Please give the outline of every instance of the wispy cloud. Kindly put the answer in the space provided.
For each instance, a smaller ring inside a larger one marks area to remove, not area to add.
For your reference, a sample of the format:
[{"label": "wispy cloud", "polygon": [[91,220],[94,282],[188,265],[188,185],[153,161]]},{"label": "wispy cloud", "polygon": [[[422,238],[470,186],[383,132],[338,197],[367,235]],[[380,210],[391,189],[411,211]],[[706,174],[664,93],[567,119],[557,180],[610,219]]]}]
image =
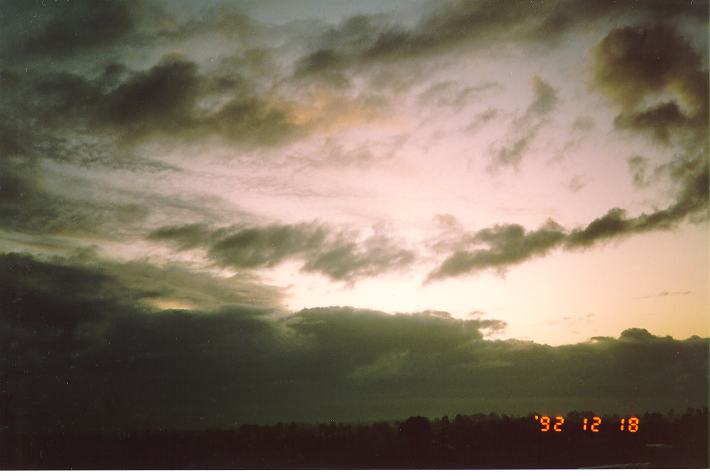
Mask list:
[{"label": "wispy cloud", "polygon": [[691,291],[661,291],[661,292],[654,294],[642,296],[637,299],[642,299],[659,298],[673,296],[681,296],[688,295],[692,293]]}]

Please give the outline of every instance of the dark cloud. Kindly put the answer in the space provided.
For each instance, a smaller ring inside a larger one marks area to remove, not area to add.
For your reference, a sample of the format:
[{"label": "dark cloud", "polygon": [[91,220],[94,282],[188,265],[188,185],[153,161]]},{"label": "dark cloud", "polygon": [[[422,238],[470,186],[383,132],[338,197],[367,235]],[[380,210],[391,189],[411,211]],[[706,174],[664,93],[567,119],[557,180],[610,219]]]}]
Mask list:
[{"label": "dark cloud", "polygon": [[343,59],[331,49],[324,48],[313,52],[306,56],[299,59],[296,64],[294,75],[295,79],[318,79],[336,87],[345,87],[350,86],[351,82],[342,67],[344,63]]},{"label": "dark cloud", "polygon": [[[255,319],[266,311],[247,304],[223,309],[222,314],[188,314],[172,311],[152,311],[140,302],[144,299],[165,296],[154,284],[140,280],[138,284],[124,281],[98,267],[62,262],[44,263],[27,256],[3,255],[0,259],[0,275],[4,284],[0,296],[0,340],[5,351],[0,361],[3,397],[9,395],[10,407],[2,410],[2,424],[21,428],[74,427],[84,425],[98,429],[105,425],[120,426],[122,418],[128,418],[134,424],[150,420],[148,413],[155,411],[155,397],[164,400],[166,414],[172,414],[179,405],[190,399],[179,387],[192,362],[199,361],[204,369],[212,367],[201,355],[207,348],[220,355],[220,339],[227,338],[231,347],[240,348],[232,357],[242,352],[243,334],[254,338],[269,325],[267,321]],[[199,376],[195,372],[190,379],[192,385],[198,384]],[[172,391],[183,395],[172,401],[168,397]]]},{"label": "dark cloud", "polygon": [[155,297],[155,290],[142,288],[148,281],[132,282],[112,275],[128,277],[137,269],[113,271],[114,264],[104,262],[101,268],[67,262],[42,262],[27,256],[1,255],[0,276],[5,284],[0,292],[0,337],[3,349],[0,365],[3,410],[0,425],[25,431],[48,429],[114,431],[143,428],[205,428],[252,422],[392,419],[416,414],[433,415],[494,411],[525,414],[535,408],[559,405],[561,398],[568,402],[560,411],[590,405],[598,411],[641,411],[698,406],[707,401],[708,341],[697,337],[682,341],[653,335],[644,329],[626,329],[619,338],[598,338],[586,343],[553,347],[526,342],[483,339],[485,334],[505,326],[497,320],[457,320],[442,312],[392,314],[353,308],[309,308],[282,318],[274,318],[274,309],[237,304],[208,311],[161,311],[139,304],[147,297]]},{"label": "dark cloud", "polygon": [[[245,15],[234,2],[216,2],[200,9],[197,15],[186,17],[177,15],[173,15],[169,4],[150,3],[144,8],[143,31],[139,39],[143,43],[171,43],[212,35],[218,35],[238,46],[246,45],[250,41],[265,34],[263,25]],[[173,21],[165,21],[166,17]]]},{"label": "dark cloud", "polygon": [[207,226],[203,224],[196,223],[187,225],[163,227],[150,233],[149,238],[162,241],[168,241],[174,243],[178,249],[183,250],[195,248],[208,241],[212,235],[212,233]]},{"label": "dark cloud", "polygon": [[414,253],[399,246],[386,236],[376,235],[366,239],[360,244],[341,238],[307,261],[302,268],[306,271],[319,272],[333,279],[351,282],[358,278],[375,276],[396,270],[405,269],[416,260]]},{"label": "dark cloud", "polygon": [[[496,325],[497,321],[490,323],[473,320],[458,321],[447,314],[429,311],[412,314],[389,314],[376,311],[343,307],[305,309],[288,318],[286,322],[289,327],[314,339],[314,346],[326,348],[328,352],[339,351],[345,356],[352,354],[352,359],[362,358],[366,361],[372,361],[374,356],[391,352],[415,352],[419,353],[442,352],[482,338],[481,330]],[[344,336],[350,336],[344,343]],[[357,365],[362,362],[350,362]]]},{"label": "dark cloud", "polygon": [[627,218],[625,210],[615,208],[610,210],[604,215],[590,222],[586,227],[572,231],[568,238],[568,246],[572,247],[579,246],[585,247],[589,246],[597,241],[628,233],[632,230],[633,222]]},{"label": "dark cloud", "polygon": [[276,225],[246,228],[230,233],[211,244],[209,252],[211,257],[222,264],[239,268],[262,267],[269,267],[280,263],[287,258],[318,250],[324,246],[328,233],[327,229],[316,224],[298,224],[294,225]]},{"label": "dark cloud", "polygon": [[124,129],[134,129],[134,134],[142,130],[164,129],[171,131],[178,131],[189,126],[200,86],[197,66],[193,63],[175,58],[167,58],[146,72],[140,72],[133,75],[103,96],[96,116],[108,124]]},{"label": "dark cloud", "polygon": [[707,71],[702,70],[700,57],[687,40],[671,27],[661,24],[633,27],[629,26],[615,29],[605,36],[594,49],[594,85],[626,110],[639,106],[647,97],[663,92],[671,92],[693,109],[707,110],[707,105],[702,102],[702,98],[707,98]]},{"label": "dark cloud", "polygon": [[100,268],[103,273],[115,281],[124,285],[147,293],[143,304],[169,308],[174,305],[179,307],[196,308],[203,310],[215,310],[221,308],[248,308],[254,311],[260,310],[264,312],[280,309],[283,297],[282,289],[265,284],[245,271],[231,276],[215,276],[209,273],[189,270],[178,264],[164,264],[160,266],[146,262],[138,261],[119,263],[111,262],[107,263],[97,258],[92,260],[85,260],[85,266],[95,266]]},{"label": "dark cloud", "polygon": [[378,233],[359,241],[355,235],[332,229],[324,225],[314,222],[284,225],[278,224],[257,227],[225,228],[211,230],[202,224],[194,224],[162,228],[154,231],[148,237],[154,240],[172,242],[180,249],[201,248],[206,250],[209,257],[220,265],[240,269],[249,269],[275,266],[287,260],[302,261],[302,271],[320,273],[334,280],[350,282],[356,279],[404,269],[415,260],[414,253],[397,245],[389,238]]},{"label": "dark cloud", "polygon": [[374,64],[388,64],[450,54],[464,48],[469,49],[487,48],[494,42],[499,49],[509,42],[518,42],[530,45],[547,45],[560,40],[577,28],[607,17],[622,17],[642,20],[687,17],[702,19],[706,12],[705,3],[653,1],[637,3],[606,1],[589,3],[575,0],[534,4],[521,0],[502,3],[491,1],[467,2],[445,1],[431,5],[414,26],[406,27],[398,24],[398,19],[380,15],[359,15],[348,18],[339,25],[324,32],[316,43],[316,48],[302,57],[296,64],[297,74],[324,75],[341,75],[348,68],[366,68]]},{"label": "dark cloud", "polygon": [[[279,143],[293,136],[299,128],[291,122],[286,112],[266,104],[253,87],[237,73],[202,73],[195,63],[176,56],[167,56],[145,71],[133,71],[121,64],[112,63],[93,76],[84,76],[78,73],[53,72],[34,69],[19,73],[7,70],[0,74],[4,94],[0,101],[0,225],[3,229],[35,234],[80,233],[84,236],[123,236],[161,209],[182,208],[188,199],[175,197],[166,201],[164,197],[140,195],[120,196],[105,191],[92,197],[88,187],[96,186],[81,178],[67,187],[63,186],[67,178],[57,173],[52,164],[125,170],[152,173],[177,169],[134,152],[133,146],[148,140],[169,138],[186,143],[197,139],[220,138],[230,143],[251,147]],[[200,103],[218,97],[222,104],[206,111]],[[205,209],[196,213],[204,216]]]},{"label": "dark cloud", "polygon": [[[630,131],[647,137],[664,146],[676,146],[682,151],[667,168],[657,168],[654,175],[666,171],[669,178],[679,187],[678,212],[695,201],[694,194],[699,201],[708,196],[706,191],[695,187],[706,180],[708,165],[708,71],[703,66],[700,55],[693,48],[689,41],[676,30],[664,24],[653,24],[644,26],[619,28],[611,31],[594,49],[594,85],[619,107],[620,111],[615,120],[615,126],[621,130]],[[634,165],[635,183],[642,178],[641,162],[637,160]]]},{"label": "dark cloud", "polygon": [[9,2],[4,13],[7,19],[24,25],[25,29],[14,38],[13,46],[5,46],[6,53],[37,57],[64,57],[102,48],[122,40],[134,29],[136,20],[134,16],[138,11],[138,2],[132,1],[118,2],[104,1],[94,2],[90,1],[50,2],[30,1],[26,2]]},{"label": "dark cloud", "polygon": [[130,0],[118,2],[103,0],[96,2],[81,0],[66,2],[46,2],[31,0],[26,2],[6,1],[0,23],[4,46],[1,50],[6,59],[22,63],[27,62],[38,64],[50,58],[53,63],[71,63],[90,57],[96,59],[108,57],[116,59],[130,55],[138,49],[145,51],[169,51],[192,40],[210,35],[217,35],[240,47],[263,35],[265,28],[239,11],[239,7],[230,2],[220,2],[194,9],[193,15],[184,15],[179,11],[160,1]]},{"label": "dark cloud", "polygon": [[[453,251],[436,269],[429,274],[427,281],[446,278],[488,269],[504,270],[508,267],[534,257],[542,255],[560,246],[570,249],[591,247],[597,243],[654,230],[672,228],[685,219],[705,219],[707,215],[708,194],[710,186],[707,169],[694,170],[683,172],[681,190],[673,203],[665,208],[633,217],[629,217],[624,209],[614,208],[583,227],[566,230],[554,222],[549,222],[535,231],[527,231],[520,225],[499,225],[481,230],[464,240],[458,240]],[[487,247],[471,250],[471,245],[482,245]]]},{"label": "dark cloud", "polygon": [[[284,142],[297,136],[301,126],[292,121],[288,110],[268,103],[255,86],[237,73],[209,73],[200,71],[196,63],[177,56],[168,55],[145,71],[127,72],[122,65],[110,64],[99,76],[87,77],[72,73],[42,73],[25,75],[12,86],[16,93],[0,103],[0,111],[7,111],[8,116],[27,124],[44,127],[41,138],[45,141],[61,134],[73,139],[62,144],[65,149],[71,141],[74,150],[84,141],[95,141],[102,138],[132,143],[138,140],[169,137],[173,141],[216,138],[249,146],[265,146]],[[218,104],[212,107],[204,107],[205,102]]]},{"label": "dark cloud", "polygon": [[465,274],[474,271],[490,268],[502,270],[511,265],[519,263],[536,256],[541,256],[560,244],[565,239],[565,231],[554,221],[550,221],[537,230],[527,232],[522,226],[513,224],[507,225],[500,225],[481,230],[472,236],[467,247],[485,245],[487,248],[465,249],[459,249],[454,252],[437,267],[428,277],[428,281]]},{"label": "dark cloud", "polygon": [[[647,136],[664,145],[675,144],[682,150],[672,161],[654,171],[654,175],[665,174],[675,185],[678,191],[675,203],[664,209],[626,220],[617,212],[608,214],[595,225],[615,234],[667,227],[686,217],[706,216],[708,196],[708,70],[702,68],[700,57],[687,40],[672,28],[663,24],[654,24],[649,26],[619,28],[611,31],[595,48],[595,86],[622,108],[615,121],[615,126]],[[645,161],[637,156],[629,160],[636,185],[645,184]],[[663,97],[672,96],[670,101]]]},{"label": "dark cloud", "polygon": [[688,119],[675,102],[667,102],[650,108],[638,113],[623,113],[616,117],[615,122],[615,126],[621,129],[628,129],[645,133],[650,135],[659,142],[667,144],[672,136],[673,131],[679,131],[683,129],[694,127],[693,121]]}]

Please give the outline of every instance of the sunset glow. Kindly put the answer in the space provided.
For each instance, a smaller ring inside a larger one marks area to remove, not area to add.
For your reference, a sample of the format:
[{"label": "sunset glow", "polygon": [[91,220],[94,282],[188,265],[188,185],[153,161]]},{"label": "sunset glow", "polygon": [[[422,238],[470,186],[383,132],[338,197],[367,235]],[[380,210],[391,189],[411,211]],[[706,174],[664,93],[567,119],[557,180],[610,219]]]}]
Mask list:
[{"label": "sunset glow", "polygon": [[[28,422],[41,410],[69,422],[92,387],[120,393],[124,380],[140,390],[135,405],[161,405],[161,411],[122,420],[121,402],[89,406],[88,413],[103,424],[218,426],[225,422],[384,418],[479,409],[562,411],[591,402],[609,411],[639,412],[649,406],[666,409],[707,401],[708,275],[708,55],[707,2],[470,1],[186,1],[138,0],[125,2],[7,3],[0,19],[0,287],[4,287],[1,328],[16,350],[17,365],[49,366],[44,345],[61,354],[62,372],[93,368],[75,377],[78,390],[61,389],[57,402],[28,398]],[[555,375],[535,376],[552,365],[560,375],[593,374],[608,392],[596,391],[591,383],[555,383]],[[8,384],[17,395],[47,386],[29,371]],[[630,383],[619,380],[638,352],[651,375]],[[162,392],[184,379],[195,385],[168,403]],[[671,379],[681,389],[670,395],[663,379]]]}]

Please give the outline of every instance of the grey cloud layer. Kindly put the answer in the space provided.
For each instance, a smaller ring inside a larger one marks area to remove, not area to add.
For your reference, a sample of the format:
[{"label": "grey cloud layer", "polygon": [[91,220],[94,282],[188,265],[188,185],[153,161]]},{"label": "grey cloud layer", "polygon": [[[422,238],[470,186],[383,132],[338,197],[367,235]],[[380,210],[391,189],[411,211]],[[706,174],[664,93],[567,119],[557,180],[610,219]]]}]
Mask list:
[{"label": "grey cloud layer", "polygon": [[169,2],[138,0],[98,3],[86,0],[77,0],[66,4],[34,1],[20,2],[10,1],[5,3],[0,23],[4,38],[4,46],[1,50],[5,58],[15,61],[41,62],[48,58],[70,62],[82,56],[90,56],[94,59],[107,54],[113,58],[130,53],[130,49],[169,45],[202,35],[218,34],[243,46],[247,36],[257,37],[262,33],[256,23],[242,14],[233,2],[216,3],[201,10],[199,19],[181,13]]},{"label": "grey cloud layer", "polygon": [[[552,408],[565,397],[571,409],[576,405],[611,411],[661,409],[702,405],[707,400],[708,340],[694,337],[683,341],[653,336],[643,329],[628,329],[619,338],[599,337],[587,343],[552,347],[522,341],[486,341],[482,334],[505,325],[498,320],[458,320],[440,312],[393,314],[350,308],[317,308],[279,317],[278,309],[240,304],[238,300],[210,311],[155,311],[140,304],[140,299],[157,294],[142,283],[120,278],[125,270],[114,270],[110,262],[97,267],[70,262],[41,262],[22,255],[1,255],[0,278],[11,285],[0,288],[0,372],[2,376],[0,424],[14,428],[109,429],[171,427],[215,427],[234,423],[337,419],[350,420],[405,417],[413,413],[435,415],[499,410],[523,414],[542,408]],[[639,408],[622,408],[610,402],[637,402]]]},{"label": "grey cloud layer", "polygon": [[[21,75],[11,70],[3,72],[3,84],[8,90],[1,108],[8,118],[15,118],[28,125],[40,126],[52,133],[81,137],[86,133],[129,141],[134,141],[155,136],[176,139],[220,137],[227,140],[252,144],[273,144],[289,139],[298,127],[290,121],[287,111],[267,104],[250,82],[237,73],[202,73],[194,62],[173,56],[167,56],[146,71],[131,72],[119,64],[110,64],[98,75],[90,78],[71,73],[40,73],[36,75]],[[204,106],[211,103],[217,106]]]},{"label": "grey cloud layer", "polygon": [[180,249],[205,248],[210,258],[219,264],[239,269],[245,269],[275,266],[287,260],[299,260],[303,262],[302,271],[320,273],[334,280],[348,281],[403,269],[409,266],[415,259],[414,253],[397,245],[384,235],[376,234],[360,241],[350,233],[339,232],[316,222],[284,225],[270,225],[258,227],[226,228],[212,230],[201,224],[161,228],[151,233],[150,238],[174,243]]},{"label": "grey cloud layer", "polygon": [[323,75],[343,81],[347,68],[364,68],[374,63],[413,60],[433,55],[450,53],[460,47],[485,48],[493,42],[550,43],[558,40],[583,22],[595,21],[608,15],[617,15],[648,19],[664,19],[679,16],[704,17],[706,4],[686,2],[669,3],[662,0],[644,2],[639,5],[613,1],[581,2],[572,0],[551,2],[532,6],[528,1],[435,2],[414,27],[405,27],[382,15],[360,15],[349,18],[340,25],[327,31],[321,36],[318,48],[302,57],[296,68],[296,75]]},{"label": "grey cloud layer", "polygon": [[[68,261],[42,263],[24,255],[1,255],[0,278],[11,285],[0,288],[0,342],[4,350],[0,359],[0,424],[13,428],[109,429],[171,427],[214,427],[235,423],[304,420],[396,418],[415,414],[437,415],[496,410],[523,414],[567,400],[569,406],[611,411],[660,409],[701,405],[707,401],[708,339],[693,338],[683,341],[653,336],[641,328],[624,331],[619,339],[600,337],[583,344],[552,347],[522,341],[486,341],[482,335],[505,324],[495,320],[458,320],[440,312],[393,314],[353,308],[317,308],[283,316],[276,308],[249,305],[232,296],[232,303],[206,311],[157,311],[140,304],[142,298],[165,295],[130,279],[146,268],[129,269],[104,262],[100,267]],[[179,297],[186,288],[178,286],[173,297]],[[625,402],[622,409],[609,401]]]},{"label": "grey cloud layer", "polygon": [[[133,1],[96,3],[85,1],[78,1],[65,4],[32,2],[9,2],[5,4],[2,24],[12,41],[5,44],[2,53],[17,56],[48,57],[65,57],[77,54],[88,50],[100,48],[122,40],[135,28],[138,3]],[[16,28],[18,23],[23,24],[22,28]]]}]

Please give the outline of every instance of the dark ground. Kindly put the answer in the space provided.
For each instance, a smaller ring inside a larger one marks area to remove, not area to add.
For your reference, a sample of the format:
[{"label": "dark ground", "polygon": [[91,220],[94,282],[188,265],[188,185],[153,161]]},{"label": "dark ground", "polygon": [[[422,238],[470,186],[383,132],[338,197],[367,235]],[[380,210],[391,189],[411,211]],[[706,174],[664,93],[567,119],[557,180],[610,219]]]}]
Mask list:
[{"label": "dark ground", "polygon": [[386,469],[409,468],[572,468],[616,465],[657,468],[708,468],[708,412],[706,408],[675,416],[650,413],[639,415],[640,424],[638,433],[618,431],[619,416],[606,416],[599,433],[581,432],[582,419],[591,413],[573,412],[567,415],[562,432],[540,432],[541,426],[531,416],[522,418],[482,414],[430,420],[415,416],[403,422],[363,424],[280,424],[268,426],[244,425],[234,429],[198,431],[159,431],[116,434],[48,433],[23,434],[6,428],[0,431],[0,469],[259,469],[336,468],[341,469],[382,468]]}]

